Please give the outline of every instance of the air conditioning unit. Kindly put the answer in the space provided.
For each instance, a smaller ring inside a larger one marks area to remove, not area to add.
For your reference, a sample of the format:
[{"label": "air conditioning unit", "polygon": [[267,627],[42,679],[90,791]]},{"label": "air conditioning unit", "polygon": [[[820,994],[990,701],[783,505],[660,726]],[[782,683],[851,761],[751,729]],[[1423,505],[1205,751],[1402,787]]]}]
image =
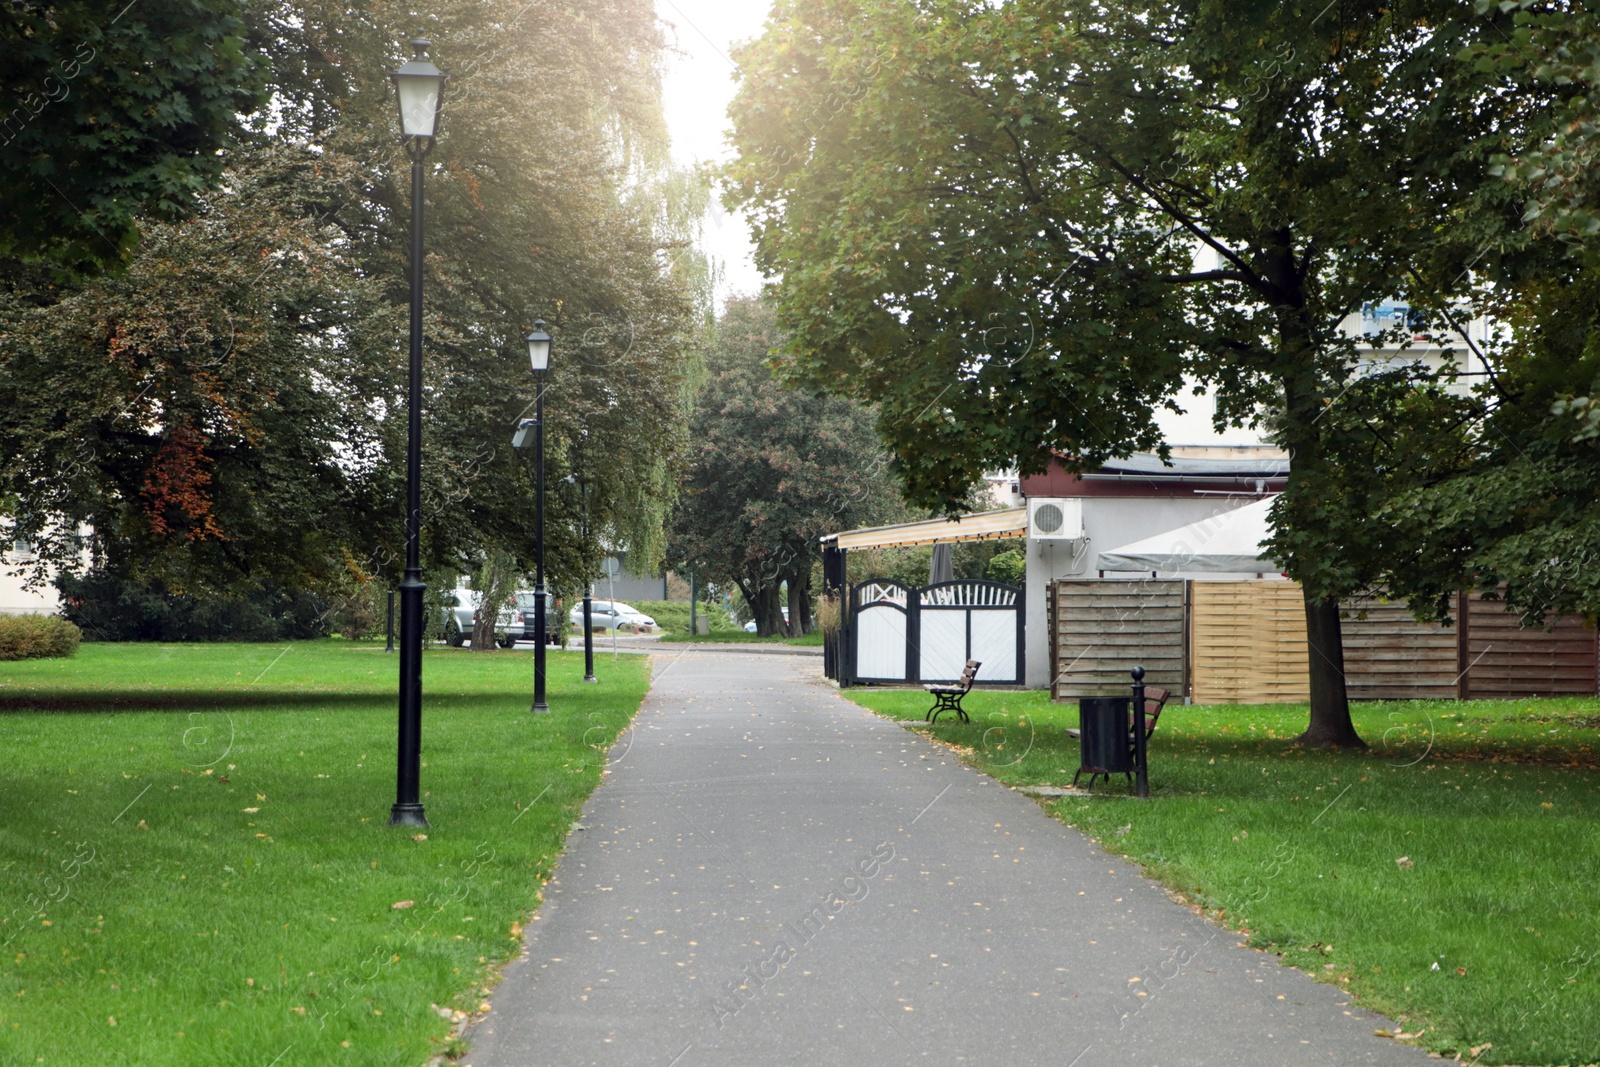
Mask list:
[{"label": "air conditioning unit", "polygon": [[1082,500],[1075,498],[1030,498],[1028,502],[1028,539],[1035,541],[1075,541],[1084,538],[1082,510]]}]

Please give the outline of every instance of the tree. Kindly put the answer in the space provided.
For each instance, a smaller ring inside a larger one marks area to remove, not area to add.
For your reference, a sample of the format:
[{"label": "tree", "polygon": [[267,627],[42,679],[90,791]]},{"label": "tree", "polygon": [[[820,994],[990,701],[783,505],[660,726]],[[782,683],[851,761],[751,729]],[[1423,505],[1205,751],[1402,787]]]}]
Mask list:
[{"label": "tree", "polygon": [[1456,442],[1411,452],[1427,458],[1426,469],[1409,484],[1393,486],[1376,512],[1377,525],[1390,533],[1383,576],[1392,591],[1408,597],[1419,614],[1448,619],[1455,591],[1475,587],[1502,600],[1530,626],[1559,614],[1600,617],[1600,508],[1593,490],[1600,476],[1600,288],[1600,191],[1591,165],[1600,137],[1600,21],[1581,4],[1526,0],[1494,6],[1513,18],[1507,33],[1472,44],[1460,58],[1510,82],[1504,95],[1526,119],[1516,137],[1508,139],[1491,167],[1526,206],[1512,254],[1499,257],[1488,271],[1494,313],[1505,329],[1490,353],[1497,371],[1481,390],[1480,418],[1462,424]]},{"label": "tree", "polygon": [[1537,101],[1496,95],[1504,80],[1460,56],[1510,24],[1499,11],[1479,17],[1466,0],[1414,0],[1399,4],[1277,2],[1099,5],[1086,0],[943,0],[912,6],[885,0],[787,0],[778,4],[765,35],[739,53],[743,83],[732,109],[738,157],[728,170],[728,200],[751,216],[759,264],[772,278],[792,372],[800,380],[878,403],[883,431],[914,501],[945,506],[987,466],[1041,470],[1054,450],[1080,470],[1134,450],[1164,448],[1151,417],[1190,378],[1216,393],[1219,423],[1240,425],[1261,417],[1290,455],[1289,487],[1274,510],[1276,555],[1304,588],[1311,666],[1310,745],[1359,746],[1344,687],[1338,600],[1378,576],[1378,542],[1339,473],[1348,422],[1325,417],[1355,380],[1359,343],[1342,326],[1365,303],[1401,296],[1444,322],[1472,290],[1472,264],[1491,263],[1517,216],[1510,187],[1488,180],[1489,162]]},{"label": "tree", "polygon": [[[689,433],[694,444],[679,507],[674,519],[672,558],[704,579],[738,586],[753,611],[759,634],[804,633],[811,629],[810,583],[820,535],[898,518],[899,494],[866,412],[852,402],[784,388],[768,367],[769,353],[780,341],[772,308],[760,299],[744,297],[729,299],[705,361],[706,380],[697,396]],[[785,628],[781,592],[786,588],[789,620]]]},{"label": "tree", "polygon": [[241,119],[261,106],[266,71],[262,56],[248,47],[244,5],[236,0],[81,0],[63,3],[10,2],[0,18],[0,91],[10,110],[0,116],[0,255],[42,259],[70,273],[123,265],[138,239],[140,220],[170,222],[190,214],[223,171],[225,150],[241,133]]},{"label": "tree", "polygon": [[[224,179],[186,220],[140,220],[145,236],[122,275],[63,283],[35,265],[0,260],[8,285],[0,306],[0,490],[14,498],[13,532],[40,545],[40,569],[76,565],[78,527],[89,525],[99,568],[188,590],[236,590],[272,581],[311,590],[347,581],[349,567],[392,583],[401,563],[409,192],[388,80],[407,38],[424,32],[454,80],[428,175],[424,432],[424,568],[461,574],[483,550],[510,552],[524,572],[531,557],[532,475],[508,442],[535,399],[521,338],[542,313],[558,340],[545,395],[550,481],[585,467],[592,525],[644,568],[659,563],[684,441],[688,370],[705,280],[691,245],[698,187],[666,166],[655,69],[662,43],[651,5],[641,0],[529,5],[498,0],[433,5],[371,4],[357,10],[283,1],[250,7],[252,40],[271,61],[272,120],[224,156]],[[576,494],[552,492],[546,532],[557,586],[576,588],[592,563],[596,539],[579,537]]]}]

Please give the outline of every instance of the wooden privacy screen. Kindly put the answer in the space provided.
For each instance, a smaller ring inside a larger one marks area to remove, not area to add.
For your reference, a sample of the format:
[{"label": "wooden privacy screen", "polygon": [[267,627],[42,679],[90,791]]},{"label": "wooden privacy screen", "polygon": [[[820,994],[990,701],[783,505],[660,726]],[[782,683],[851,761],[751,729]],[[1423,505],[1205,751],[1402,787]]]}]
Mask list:
[{"label": "wooden privacy screen", "polygon": [[1131,690],[1130,668],[1137,663],[1146,668],[1145,684],[1161,687],[1179,695],[1187,691],[1186,652],[1187,581],[1123,581],[1058,581],[1050,604],[1054,669],[1051,687],[1053,700],[1074,700],[1082,696],[1127,695]]},{"label": "wooden privacy screen", "polygon": [[1554,621],[1553,629],[1520,628],[1518,615],[1505,610],[1502,603],[1474,597],[1466,604],[1460,697],[1481,699],[1597,693],[1597,635],[1577,618],[1565,617]]},{"label": "wooden privacy screen", "polygon": [[1299,584],[1287,581],[1253,581],[1221,582],[1199,581],[1193,583],[1190,648],[1193,703],[1200,704],[1249,704],[1302,702],[1309,699],[1308,659],[1304,606]]},{"label": "wooden privacy screen", "polygon": [[1370,596],[1346,601],[1341,621],[1348,695],[1353,699],[1452,699],[1458,696],[1457,686],[1462,667],[1457,629],[1417,621],[1403,602],[1383,602]]},{"label": "wooden privacy screen", "polygon": [[[1194,704],[1295,702],[1309,699],[1304,611],[1299,585],[1288,581],[1061,581],[1052,584],[1049,606],[1053,699],[1126,693],[1132,664],[1144,664],[1148,683],[1188,695]],[[1519,627],[1520,617],[1477,595],[1458,601],[1459,627],[1417,622],[1404,604],[1365,598],[1349,601],[1343,614],[1344,662],[1349,695],[1355,700],[1497,698],[1596,693],[1600,686],[1600,653],[1596,633],[1574,618],[1556,620],[1552,630]]]}]

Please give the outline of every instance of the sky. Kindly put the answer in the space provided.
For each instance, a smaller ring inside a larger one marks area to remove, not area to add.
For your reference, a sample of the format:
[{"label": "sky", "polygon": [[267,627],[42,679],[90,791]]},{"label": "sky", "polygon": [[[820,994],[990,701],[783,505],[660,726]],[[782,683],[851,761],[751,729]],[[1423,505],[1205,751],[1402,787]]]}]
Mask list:
[{"label": "sky", "polygon": [[[672,43],[680,54],[670,55],[662,87],[674,161],[681,165],[726,160],[731,155],[725,139],[730,124],[725,112],[735,91],[732,45],[759,36],[770,8],[770,0],[655,0],[659,17],[668,25]],[[727,214],[718,202],[705,228],[706,251],[722,265],[724,278],[718,294],[720,300],[733,293],[758,293],[762,280],[752,261],[748,229],[740,216]],[[1230,430],[1220,436],[1211,429],[1211,399],[1190,396],[1179,399],[1187,411],[1183,416],[1163,412],[1157,417],[1169,444],[1257,444],[1260,435],[1248,430]]]},{"label": "sky", "polygon": [[[681,54],[670,56],[662,87],[674,161],[680,165],[727,160],[731,154],[724,138],[730,124],[725,113],[735,91],[734,66],[730,58],[733,44],[759,36],[771,5],[768,0],[657,0],[657,15],[668,24],[670,39]],[[721,263],[725,276],[718,298],[735,293],[756,293],[762,282],[752,260],[748,231],[741,218],[729,215],[717,203],[704,231],[707,251]]]}]

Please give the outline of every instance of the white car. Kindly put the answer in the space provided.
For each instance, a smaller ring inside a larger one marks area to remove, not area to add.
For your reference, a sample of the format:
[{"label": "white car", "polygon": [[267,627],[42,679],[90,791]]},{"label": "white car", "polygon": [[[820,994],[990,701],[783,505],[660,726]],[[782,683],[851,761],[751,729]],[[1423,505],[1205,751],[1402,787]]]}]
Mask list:
[{"label": "white car", "polygon": [[[621,602],[593,600],[591,610],[591,629],[633,629],[640,632],[652,632],[656,625],[654,619]],[[583,623],[583,608],[580,601],[569,613],[569,621],[581,634]]]},{"label": "white car", "polygon": [[[443,595],[443,633],[445,640],[455,647],[461,647],[471,639],[476,613],[482,602],[482,594],[466,587],[460,587]],[[495,625],[496,641],[501,647],[510,648],[514,642],[523,636],[523,618],[513,598],[498,611]]]}]

